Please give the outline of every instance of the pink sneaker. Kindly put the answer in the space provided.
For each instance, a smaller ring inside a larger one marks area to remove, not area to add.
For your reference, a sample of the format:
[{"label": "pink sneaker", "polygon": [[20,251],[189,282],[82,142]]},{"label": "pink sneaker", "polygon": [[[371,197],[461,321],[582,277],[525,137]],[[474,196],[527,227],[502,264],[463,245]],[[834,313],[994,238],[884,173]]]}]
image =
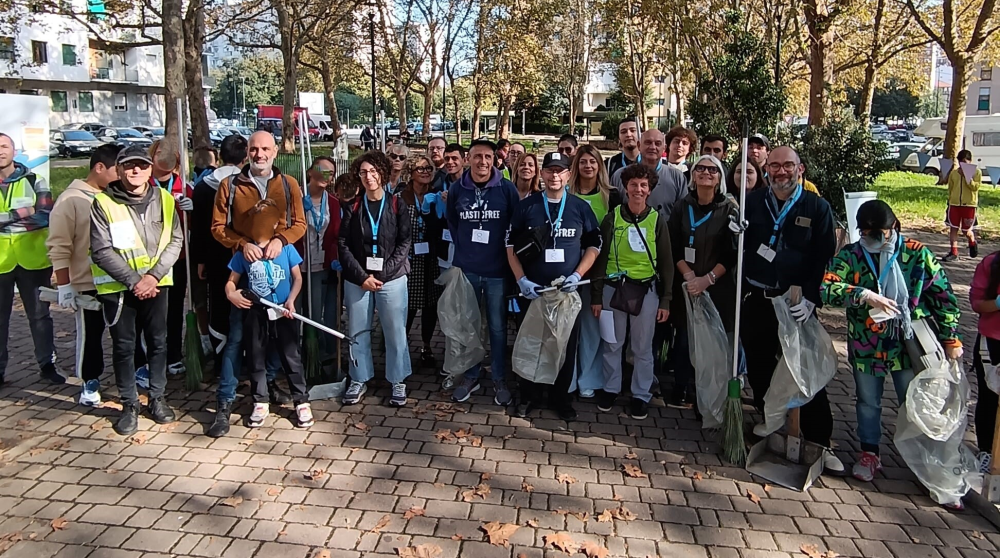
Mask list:
[{"label": "pink sneaker", "polygon": [[875,474],[882,469],[881,461],[879,456],[870,452],[862,452],[859,459],[853,468],[853,476],[857,479],[866,482],[871,482],[874,478]]}]

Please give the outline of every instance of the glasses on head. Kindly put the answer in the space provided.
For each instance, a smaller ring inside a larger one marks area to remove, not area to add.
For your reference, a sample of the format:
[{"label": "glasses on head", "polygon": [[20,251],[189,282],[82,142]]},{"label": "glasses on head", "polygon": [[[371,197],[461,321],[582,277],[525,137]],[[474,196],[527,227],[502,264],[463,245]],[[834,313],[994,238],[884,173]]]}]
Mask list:
[{"label": "glasses on head", "polygon": [[767,163],[767,170],[772,173],[777,172],[783,170],[787,172],[792,172],[798,167],[797,163],[790,161],[782,163]]},{"label": "glasses on head", "polygon": [[375,169],[361,169],[358,174],[360,178],[364,178],[368,176],[378,176],[379,172]]},{"label": "glasses on head", "polygon": [[424,165],[426,166],[419,166],[414,168],[414,172],[421,173],[428,173],[432,171],[432,167],[428,166]]},{"label": "glasses on head", "polygon": [[712,175],[716,175],[720,172],[719,168],[715,166],[698,165],[694,167],[694,172],[706,173]]},{"label": "glasses on head", "polygon": [[141,170],[147,170],[151,168],[152,164],[147,162],[139,161],[130,161],[122,163],[122,166],[126,171],[138,168]]},{"label": "glasses on head", "polygon": [[401,154],[389,154],[388,156],[390,160],[397,161],[404,161],[406,158],[406,156]]}]

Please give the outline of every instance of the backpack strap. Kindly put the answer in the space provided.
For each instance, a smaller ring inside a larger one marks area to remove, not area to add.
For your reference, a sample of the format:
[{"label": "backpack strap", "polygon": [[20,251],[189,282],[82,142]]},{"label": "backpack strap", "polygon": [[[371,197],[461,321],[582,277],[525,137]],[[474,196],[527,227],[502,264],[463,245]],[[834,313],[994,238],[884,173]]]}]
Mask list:
[{"label": "backpack strap", "polygon": [[284,194],[286,199],[286,228],[290,229],[292,225],[292,217],[291,212],[292,208],[290,192],[290,188],[287,180],[285,175],[282,173],[280,174],[284,190]]},{"label": "backpack strap", "polygon": [[227,217],[226,226],[230,227],[232,223],[232,212],[236,191],[236,186],[234,183],[233,177],[239,175],[232,175],[225,180],[228,180],[229,192],[227,207]]}]

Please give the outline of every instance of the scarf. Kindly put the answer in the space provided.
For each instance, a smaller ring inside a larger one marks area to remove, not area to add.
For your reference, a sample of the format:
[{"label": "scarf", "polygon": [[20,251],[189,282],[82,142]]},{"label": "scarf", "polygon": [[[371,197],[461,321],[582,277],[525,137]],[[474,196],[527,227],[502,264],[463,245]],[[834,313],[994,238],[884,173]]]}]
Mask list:
[{"label": "scarf", "polygon": [[[885,324],[890,328],[890,334],[897,339],[908,339],[913,337],[909,289],[899,263],[899,256],[898,252],[902,251],[903,239],[897,231],[891,231],[889,236],[881,240],[865,236],[861,238],[860,243],[863,249],[873,256],[879,256],[878,270],[872,269],[878,282],[878,291],[882,296],[894,300],[900,310],[900,314]],[[890,266],[890,270],[886,273],[881,272]]]}]

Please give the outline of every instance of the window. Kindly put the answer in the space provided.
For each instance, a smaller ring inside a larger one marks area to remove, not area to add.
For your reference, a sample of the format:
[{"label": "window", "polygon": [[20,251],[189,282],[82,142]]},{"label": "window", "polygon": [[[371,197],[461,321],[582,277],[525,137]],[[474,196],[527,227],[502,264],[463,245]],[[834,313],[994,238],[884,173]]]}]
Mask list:
[{"label": "window", "polygon": [[978,103],[977,110],[982,111],[990,111],[990,95],[991,87],[980,87],[979,92]]},{"label": "window", "polygon": [[64,66],[76,66],[80,63],[77,57],[76,49],[75,45],[62,44],[62,62]]},{"label": "window", "polygon": [[665,99],[663,98],[660,98],[656,99],[656,105],[661,107],[664,106],[665,106]]},{"label": "window", "polygon": [[0,37],[0,60],[14,61],[15,57],[15,45],[13,37]]},{"label": "window", "polygon": [[127,111],[127,98],[125,93],[113,93],[113,110],[122,112]]},{"label": "window", "polygon": [[1000,132],[987,132],[983,133],[973,133],[973,147],[981,147],[1000,146]]},{"label": "window", "polygon": [[148,111],[149,107],[148,94],[136,94],[136,106],[137,110],[142,111]]},{"label": "window", "polygon": [[992,67],[982,67],[980,71],[980,80],[985,81],[992,81]]},{"label": "window", "polygon": [[50,95],[52,110],[54,112],[68,112],[67,97],[67,93],[64,91],[51,91]]},{"label": "window", "polygon": [[654,79],[656,84],[661,84],[665,83],[665,77],[661,75],[657,76],[656,75]]},{"label": "window", "polygon": [[78,96],[79,112],[94,112],[93,96],[93,92],[79,92]]},{"label": "window", "polygon": [[32,53],[34,64],[47,64],[47,43],[40,41],[31,41]]}]

